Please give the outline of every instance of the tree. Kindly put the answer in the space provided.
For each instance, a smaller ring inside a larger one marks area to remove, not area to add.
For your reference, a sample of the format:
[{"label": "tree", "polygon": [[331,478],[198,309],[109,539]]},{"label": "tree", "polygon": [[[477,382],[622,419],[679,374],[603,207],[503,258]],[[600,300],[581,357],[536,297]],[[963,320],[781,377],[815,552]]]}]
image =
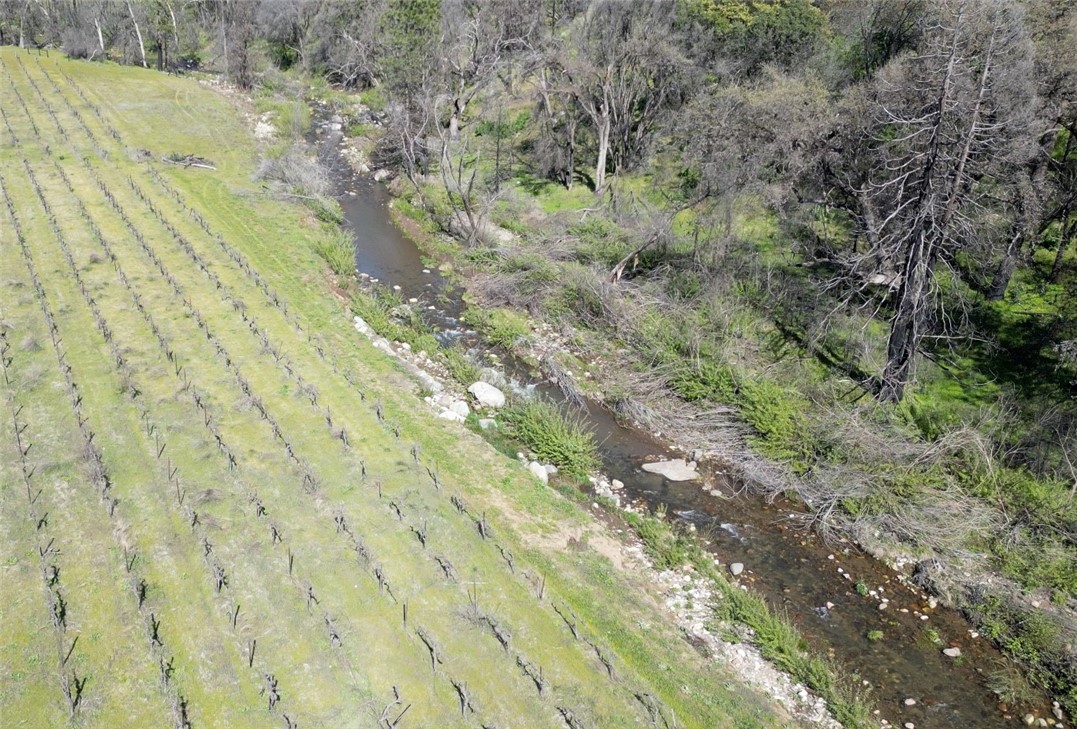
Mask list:
[{"label": "tree", "polygon": [[1041,159],[1044,164],[1044,214],[1038,232],[1055,246],[1055,254],[1049,280],[1057,283],[1061,276],[1065,255],[1077,240],[1077,55],[1072,51],[1077,45],[1077,7],[1066,0],[1038,0],[1030,4],[1029,21],[1036,50],[1036,72],[1039,94],[1044,106],[1045,128],[1041,136]]},{"label": "tree", "polygon": [[927,0],[838,0],[830,10],[831,25],[844,36],[843,62],[854,79],[866,79],[899,55],[915,48],[921,40],[924,28],[923,19],[928,15]]},{"label": "tree", "polygon": [[778,208],[790,197],[789,182],[809,165],[810,141],[830,115],[826,91],[816,79],[802,78],[775,70],[770,74],[746,84],[716,84],[697,93],[678,115],[672,131],[680,149],[682,188],[692,204],[714,204],[721,208],[726,237],[732,235],[734,202],[739,198],[758,196]]},{"label": "tree", "polygon": [[390,0],[381,21],[385,48],[378,66],[387,100],[386,113],[388,117],[387,132],[379,141],[378,157],[402,165],[407,176],[421,194],[418,175],[427,173],[430,165],[430,136],[437,134],[435,108],[442,84],[440,76],[441,66],[440,0]]},{"label": "tree", "polygon": [[[325,75],[329,80],[350,87],[372,87],[381,84],[379,64],[385,49],[384,17],[389,5],[388,0],[354,0],[350,2],[338,2],[327,0],[317,4],[312,11],[309,25],[304,42],[303,62],[308,71]],[[305,10],[310,6],[300,3]]]},{"label": "tree", "polygon": [[606,0],[591,7],[575,33],[562,69],[571,86],[575,104],[586,113],[596,138],[595,191],[605,188],[607,169],[627,168],[639,161],[651,135],[670,109],[681,103],[685,89],[682,85],[687,61],[678,47],[673,3],[632,0],[617,2]]},{"label": "tree", "polygon": [[266,40],[271,60],[278,68],[287,69],[295,65],[304,65],[307,38],[315,4],[298,0],[262,0],[258,5],[256,20],[260,36]]},{"label": "tree", "polygon": [[843,114],[846,126],[827,136],[818,171],[830,184],[823,196],[848,214],[854,239],[863,238],[867,246],[844,251],[836,260],[851,290],[861,295],[874,281],[893,281],[883,301],[889,310],[890,330],[878,396],[887,403],[900,401],[913,376],[915,359],[925,337],[937,333],[947,325],[947,315],[938,308],[937,266],[943,264],[959,275],[954,265],[957,252],[975,245],[998,246],[1000,229],[1012,235],[1019,184],[1016,173],[1034,153],[1028,144],[1036,106],[1031,64],[1031,45],[1019,7],[1004,0],[944,0],[938,3],[918,50],[890,61],[862,97],[852,93]]},{"label": "tree", "polygon": [[451,101],[449,124],[450,136],[454,140],[458,138],[461,123],[472,100],[488,86],[508,64],[511,54],[533,47],[538,34],[541,18],[534,8],[520,7],[517,3],[506,0],[445,0],[442,4],[441,47],[447,91]]},{"label": "tree", "polygon": [[570,190],[574,182],[577,150],[577,133],[582,113],[576,104],[570,80],[558,60],[560,51],[563,47],[559,44],[551,44],[538,71],[535,88],[535,114],[538,132],[532,155],[538,173],[545,178],[554,180]]},{"label": "tree", "polygon": [[701,65],[741,79],[756,75],[766,67],[776,65],[789,71],[812,56],[823,43],[828,17],[810,0],[681,0],[685,18],[693,27],[693,41],[690,45],[691,52]]}]

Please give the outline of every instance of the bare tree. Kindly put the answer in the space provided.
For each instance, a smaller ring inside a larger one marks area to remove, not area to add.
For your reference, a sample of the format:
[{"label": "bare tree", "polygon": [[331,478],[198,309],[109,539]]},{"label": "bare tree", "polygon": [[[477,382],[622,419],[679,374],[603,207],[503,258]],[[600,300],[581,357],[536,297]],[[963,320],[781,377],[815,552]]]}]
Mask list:
[{"label": "bare tree", "polygon": [[450,138],[458,139],[461,124],[471,101],[495,80],[513,52],[531,47],[537,35],[540,18],[532,6],[522,7],[517,3],[506,0],[445,0],[441,6],[441,46],[447,90],[451,103],[449,122]]},{"label": "bare tree", "polygon": [[669,109],[680,101],[682,75],[687,63],[676,42],[674,3],[637,0],[618,2],[608,0],[592,5],[572,39],[573,52],[565,55],[562,68],[571,83],[574,102],[586,113],[596,138],[595,191],[605,189],[607,171],[629,167],[640,159],[651,134]]},{"label": "bare tree", "polygon": [[130,0],[127,0],[126,4],[130,20],[137,40],[138,48],[140,53],[141,65],[144,67],[148,67],[146,56],[145,45],[139,23],[139,20],[135,13]]},{"label": "bare tree", "polygon": [[938,308],[936,268],[941,264],[953,269],[955,253],[974,244],[994,244],[999,218],[1012,219],[1013,209],[1000,201],[1015,199],[1013,170],[1025,164],[1032,153],[1027,144],[1035,108],[1030,43],[1019,7],[1003,0],[946,0],[936,5],[933,23],[926,29],[922,47],[915,53],[897,58],[882,70],[862,107],[849,106],[845,111],[853,119],[845,145],[834,146],[834,137],[826,139],[834,154],[820,154],[821,170],[831,184],[829,192],[850,216],[855,231],[868,245],[841,254],[840,269],[858,294],[881,277],[894,283],[884,303],[890,310],[890,331],[878,395],[883,401],[898,402],[912,379],[915,359],[925,337],[938,333],[947,323],[947,313]]},{"label": "bare tree", "polygon": [[299,0],[301,8],[307,12],[314,6],[303,46],[302,60],[308,70],[325,74],[331,80],[349,87],[375,87],[381,84],[381,70],[379,66],[388,43],[385,28],[388,0],[354,0],[350,2],[337,2],[303,3]]}]

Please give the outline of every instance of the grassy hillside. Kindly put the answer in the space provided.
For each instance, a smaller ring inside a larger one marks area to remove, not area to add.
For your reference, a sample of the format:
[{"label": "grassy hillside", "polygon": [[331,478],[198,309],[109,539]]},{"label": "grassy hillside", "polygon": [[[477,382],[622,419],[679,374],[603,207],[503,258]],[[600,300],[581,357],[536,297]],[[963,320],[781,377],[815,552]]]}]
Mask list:
[{"label": "grassy hillside", "polygon": [[[344,306],[325,289],[315,243],[325,232],[301,209],[267,197],[251,176],[257,159],[249,124],[228,99],[196,82],[132,68],[76,62],[0,48],[0,265],[2,342],[0,538],[5,559],[0,663],[0,714],[4,726],[402,726],[633,726],[650,724],[653,711],[682,726],[772,726],[782,722],[769,705],[709,665],[675,634],[648,596],[586,542],[599,539],[594,521],[463,430],[420,411],[393,363],[354,335]],[[169,154],[203,156],[216,170],[163,164]],[[583,533],[580,549],[563,553],[553,547],[563,529]]]}]

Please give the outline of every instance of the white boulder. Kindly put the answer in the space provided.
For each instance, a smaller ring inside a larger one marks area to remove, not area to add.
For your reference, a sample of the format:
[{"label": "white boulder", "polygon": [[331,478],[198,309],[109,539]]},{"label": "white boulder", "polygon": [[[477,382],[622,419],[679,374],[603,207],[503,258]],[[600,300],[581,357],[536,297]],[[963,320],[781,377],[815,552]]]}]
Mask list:
[{"label": "white boulder", "polygon": [[468,387],[468,392],[472,394],[480,406],[495,409],[503,407],[506,401],[506,397],[502,391],[496,387],[488,383],[481,381],[476,381]]},{"label": "white boulder", "polygon": [[528,465],[530,472],[543,483],[547,484],[549,480],[549,475],[543,465],[535,461],[531,461]]},{"label": "white boulder", "polygon": [[687,462],[683,459],[674,459],[642,464],[642,470],[661,475],[670,481],[676,482],[697,480],[701,475],[697,472],[695,462]]}]

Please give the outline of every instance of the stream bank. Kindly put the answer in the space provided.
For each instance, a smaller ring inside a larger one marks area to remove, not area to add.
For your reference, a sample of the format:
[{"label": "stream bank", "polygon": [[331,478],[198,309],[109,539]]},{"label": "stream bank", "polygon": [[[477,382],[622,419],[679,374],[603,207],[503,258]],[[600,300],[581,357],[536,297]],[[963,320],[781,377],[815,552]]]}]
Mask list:
[{"label": "stream bank", "polygon": [[[710,554],[723,565],[739,566],[738,582],[764,595],[772,608],[787,615],[811,646],[870,686],[883,722],[899,726],[1011,726],[1028,717],[1061,727],[1043,700],[1035,707],[1001,705],[988,685],[992,672],[1004,670],[1006,659],[959,615],[911,585],[903,572],[882,565],[848,542],[827,543],[803,527],[803,510],[794,503],[779,499],[771,502],[752,496],[713,464],[700,464],[698,481],[678,482],[642,470],[645,462],[683,456],[646,433],[621,426],[610,412],[596,403],[584,402],[583,415],[598,437],[607,485],[593,484],[593,492],[616,497],[621,504],[644,513],[663,512],[684,530],[695,532]],[[397,291],[444,340],[459,340],[483,363],[506,366],[513,389],[537,391],[558,402],[566,400],[560,389],[532,367],[483,346],[477,334],[460,323],[462,291],[425,265],[417,247],[392,224],[389,208],[393,200],[382,186],[356,173],[341,153],[341,134],[329,124],[319,126],[318,141],[324,161],[332,172],[336,194],[356,243],[356,264],[361,277]],[[612,494],[604,490],[617,483],[624,485]]]}]

